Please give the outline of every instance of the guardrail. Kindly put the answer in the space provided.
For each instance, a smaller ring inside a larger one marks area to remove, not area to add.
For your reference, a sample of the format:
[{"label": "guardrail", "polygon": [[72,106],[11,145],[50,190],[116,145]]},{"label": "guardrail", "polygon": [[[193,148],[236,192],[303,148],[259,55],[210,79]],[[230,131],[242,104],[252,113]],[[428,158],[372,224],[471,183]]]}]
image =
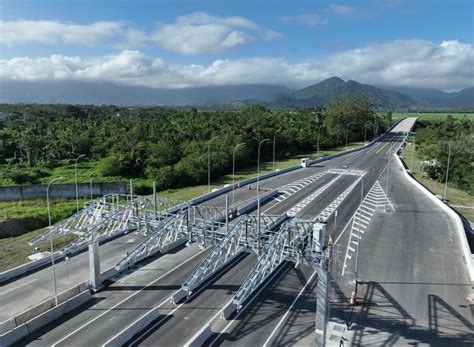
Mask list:
[{"label": "guardrail", "polygon": [[425,187],[412,176],[408,171],[398,154],[398,150],[402,147],[405,142],[403,141],[399,148],[393,154],[401,168],[405,177],[423,193],[427,197],[436,205],[442,209],[454,222],[461,243],[461,247],[464,258],[467,265],[469,275],[471,282],[474,282],[474,265],[471,258],[471,253],[464,226],[458,214],[447,204],[442,201],[436,197]]}]

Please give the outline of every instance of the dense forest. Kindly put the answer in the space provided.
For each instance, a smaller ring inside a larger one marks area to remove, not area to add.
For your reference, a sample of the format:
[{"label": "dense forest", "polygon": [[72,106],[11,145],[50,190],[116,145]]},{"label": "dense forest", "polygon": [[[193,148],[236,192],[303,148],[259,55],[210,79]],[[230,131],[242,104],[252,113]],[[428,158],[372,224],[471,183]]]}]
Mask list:
[{"label": "dense forest", "polygon": [[35,167],[54,165],[60,160],[68,159],[72,160],[79,154],[85,154],[89,160],[98,160],[98,168],[104,176],[145,177],[156,180],[161,189],[206,183],[208,146],[211,145],[211,170],[213,178],[232,171],[232,148],[239,143],[246,143],[236,151],[236,167],[241,168],[255,164],[257,157],[257,148],[260,140],[271,139],[262,146],[262,160],[272,159],[272,141],[276,133],[276,157],[281,158],[316,150],[318,131],[321,149],[344,144],[346,128],[349,141],[363,140],[365,131],[368,139],[373,136],[375,122],[380,133],[388,126],[387,115],[377,115],[373,106],[366,97],[346,97],[333,99],[326,108],[320,107],[292,110],[269,110],[259,106],[246,106],[237,111],[214,111],[152,107],[133,108],[110,106],[64,105],[0,105],[0,153],[1,175],[16,184],[34,183],[43,173]]},{"label": "dense forest", "polygon": [[449,155],[449,182],[455,186],[474,195],[474,143],[473,122],[467,119],[459,120],[449,116],[444,121],[428,120],[419,121],[417,124],[416,144],[418,149],[426,160],[433,160],[433,165],[425,165],[424,172],[431,178],[444,183],[446,178],[448,159]]}]

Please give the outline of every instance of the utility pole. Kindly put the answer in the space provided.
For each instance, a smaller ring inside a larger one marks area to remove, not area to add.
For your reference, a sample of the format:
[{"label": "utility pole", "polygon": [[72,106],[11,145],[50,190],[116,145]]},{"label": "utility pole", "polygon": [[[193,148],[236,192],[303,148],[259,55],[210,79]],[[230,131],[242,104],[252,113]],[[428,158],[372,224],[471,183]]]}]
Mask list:
[{"label": "utility pole", "polygon": [[212,138],[208,141],[208,194],[211,190],[210,186],[211,184],[211,179],[210,166],[211,168],[210,159],[210,143],[215,139],[219,137],[217,136],[216,136]]},{"label": "utility pole", "polygon": [[240,143],[236,145],[235,145],[233,149],[233,157],[232,164],[233,162],[232,169],[232,205],[236,204],[235,203],[235,155],[236,149],[240,146],[247,145],[244,143]]},{"label": "utility pole", "polygon": [[447,195],[447,186],[449,174],[450,161],[451,151],[451,145],[449,141],[447,142],[448,148],[448,159],[447,164],[446,177],[445,181],[444,196],[444,200],[446,203]]},{"label": "utility pole", "polygon": [[417,136],[413,135],[413,144],[411,160],[411,166],[409,167],[413,168],[413,163],[414,157],[415,147],[416,137]]},{"label": "utility pole", "polygon": [[271,141],[267,138],[259,142],[258,149],[258,164],[257,181],[257,199],[259,195],[259,185],[260,167],[260,149],[262,144],[267,141]]},{"label": "utility pole", "polygon": [[389,160],[387,169],[387,173],[386,190],[385,208],[385,212],[387,212],[388,199],[389,191],[388,193],[389,185],[389,180],[390,168],[392,153],[392,147],[390,147],[389,150]]},{"label": "utility pole", "polygon": [[[54,239],[50,238],[51,258],[52,268],[53,280],[54,292],[55,302],[55,306],[59,305],[58,304],[57,288],[56,279],[55,266],[54,253],[53,244],[53,240]],[[46,193],[47,201],[48,217],[49,225],[49,229],[51,229],[52,222],[51,215],[51,209],[50,205],[49,192],[51,184],[56,181],[63,179],[65,177],[60,177],[54,179],[50,181],[47,187],[47,195]]]},{"label": "utility pole", "polygon": [[275,152],[276,146],[276,134],[281,130],[279,129],[275,131],[273,139],[273,165],[272,170],[274,173],[275,169],[275,154],[276,150]]},{"label": "utility pole", "polygon": [[85,157],[85,155],[83,154],[81,155],[79,155],[75,160],[74,168],[75,174],[75,183],[76,201],[76,212],[79,212],[78,193],[78,189],[77,174],[77,163],[80,158]]},{"label": "utility pole", "polygon": [[367,125],[371,123],[370,121],[367,121],[364,126],[364,144],[366,141],[366,135]]},{"label": "utility pole", "polygon": [[347,150],[348,142],[348,127],[352,124],[356,124],[353,122],[349,122],[346,126],[346,137],[345,146],[345,150]]}]

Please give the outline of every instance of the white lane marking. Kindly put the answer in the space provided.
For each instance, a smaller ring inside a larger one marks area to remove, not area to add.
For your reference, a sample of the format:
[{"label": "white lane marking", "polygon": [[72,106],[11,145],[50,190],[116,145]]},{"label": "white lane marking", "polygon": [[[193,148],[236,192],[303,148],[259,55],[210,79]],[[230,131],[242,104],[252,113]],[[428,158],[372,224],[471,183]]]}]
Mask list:
[{"label": "white lane marking", "polygon": [[298,294],[286,312],[280,320],[277,325],[263,344],[264,347],[268,346],[267,345],[270,341],[281,325],[284,321],[287,316],[293,308],[293,307],[308,285],[312,280],[316,274],[318,272],[315,270],[310,277],[304,286]]},{"label": "white lane marking", "polygon": [[[201,286],[196,292],[192,293],[190,297],[180,304],[176,306],[173,310],[169,312],[160,319],[150,326],[144,331],[134,339],[128,343],[126,344],[128,345],[132,345],[141,339],[164,320],[171,316],[175,312],[179,309],[185,304],[189,301],[189,299],[193,298],[199,294],[206,289],[207,289],[207,286]],[[176,291],[170,296],[157,306],[157,308],[159,308],[170,301],[170,300],[175,294],[181,290],[182,289],[179,289]]]},{"label": "white lane marking", "polygon": [[142,291],[149,287],[161,279],[174,271],[199,255],[209,248],[209,246],[193,256],[167,272],[158,278],[152,281],[144,287],[125,298],[121,301],[91,320],[81,326],[51,345],[53,347],[60,343],[92,323],[115,308],[131,298],[138,294]]},{"label": "white lane marking", "polygon": [[[202,330],[205,326],[210,325],[225,309],[229,305],[233,302],[233,298],[227,302],[223,307],[223,308],[218,311],[213,317],[198,330],[198,332]],[[194,336],[183,345],[185,346],[190,346],[191,341],[194,337]]]},{"label": "white lane marking", "polygon": [[222,334],[226,332],[229,327],[233,324],[240,315],[258,296],[263,290],[267,288],[268,284],[269,283],[283,270],[285,266],[281,266],[268,280],[265,285],[262,286],[262,287],[253,297],[237,314],[234,318],[234,319],[229,322],[220,333],[215,333],[218,335],[210,342],[209,346],[213,346],[213,345]]}]

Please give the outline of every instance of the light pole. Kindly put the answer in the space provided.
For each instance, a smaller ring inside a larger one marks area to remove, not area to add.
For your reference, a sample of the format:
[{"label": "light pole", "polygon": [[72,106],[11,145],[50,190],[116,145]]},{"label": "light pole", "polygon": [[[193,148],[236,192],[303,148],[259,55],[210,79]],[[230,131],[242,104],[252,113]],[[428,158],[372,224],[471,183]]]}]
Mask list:
[{"label": "light pole", "polygon": [[449,174],[450,159],[451,151],[451,145],[449,141],[447,142],[448,148],[448,158],[446,174],[445,184],[444,193],[444,200],[446,203],[447,190],[447,186]]},{"label": "light pole", "polygon": [[[359,218],[358,237],[358,241],[356,245],[356,250],[355,269],[355,292],[357,296],[358,280],[358,260],[360,237],[361,221],[361,217],[359,213]],[[364,185],[363,176],[361,176],[361,191],[360,204],[362,207],[363,199],[363,193]]]},{"label": "light pole", "polygon": [[[54,258],[53,241],[51,237],[50,239],[51,255],[52,268],[53,280],[54,289],[55,301],[55,306],[59,305],[58,304],[57,289],[56,281],[55,266]],[[51,212],[49,196],[49,192],[51,184],[54,182],[64,178],[65,177],[59,177],[50,181],[47,187],[46,198],[47,196],[47,206],[48,212],[49,230],[51,227]]]},{"label": "light pole", "polygon": [[216,136],[212,138],[208,141],[208,191],[209,193],[211,189],[210,186],[211,181],[210,166],[211,166],[210,161],[210,144],[213,140],[218,138],[220,136]]},{"label": "light pole", "polygon": [[80,155],[76,158],[74,166],[75,178],[75,182],[76,200],[76,212],[79,212],[78,193],[78,189],[77,174],[77,163],[80,158],[85,157],[85,155],[83,154],[81,155]]},{"label": "light pole", "polygon": [[412,146],[413,144],[411,159],[411,167],[413,170],[413,163],[414,157],[415,147],[416,137],[417,136],[413,135],[413,142]]},{"label": "light pole", "polygon": [[232,175],[232,205],[234,205],[235,201],[235,191],[234,193],[235,185],[235,154],[236,150],[239,146],[243,146],[247,144],[243,143],[240,143],[236,145],[235,145],[233,149],[233,156]]},{"label": "light pole", "polygon": [[364,144],[366,141],[366,135],[367,125],[371,123],[371,121],[367,121],[364,126]]},{"label": "light pole", "polygon": [[275,157],[276,141],[276,135],[279,131],[280,133],[280,129],[279,129],[275,131],[273,139],[273,164],[272,169],[274,170],[272,170],[274,173],[275,169]]},{"label": "light pole", "polygon": [[389,193],[388,191],[389,185],[389,180],[390,168],[392,153],[392,147],[389,148],[389,160],[387,170],[387,174],[386,189],[385,210],[387,212],[388,197]]},{"label": "light pole", "polygon": [[316,156],[318,159],[319,155],[319,148],[320,134],[320,130],[321,126],[319,125],[318,124],[317,137],[317,151]]},{"label": "light pole", "polygon": [[257,197],[258,199],[259,191],[259,184],[260,166],[260,148],[263,143],[267,141],[271,141],[269,139],[265,139],[261,141],[260,140],[258,147],[258,164],[257,181]]},{"label": "light pole", "polygon": [[346,126],[346,137],[345,146],[345,150],[347,150],[348,142],[348,128],[351,124],[355,124],[355,122],[349,122]]}]

